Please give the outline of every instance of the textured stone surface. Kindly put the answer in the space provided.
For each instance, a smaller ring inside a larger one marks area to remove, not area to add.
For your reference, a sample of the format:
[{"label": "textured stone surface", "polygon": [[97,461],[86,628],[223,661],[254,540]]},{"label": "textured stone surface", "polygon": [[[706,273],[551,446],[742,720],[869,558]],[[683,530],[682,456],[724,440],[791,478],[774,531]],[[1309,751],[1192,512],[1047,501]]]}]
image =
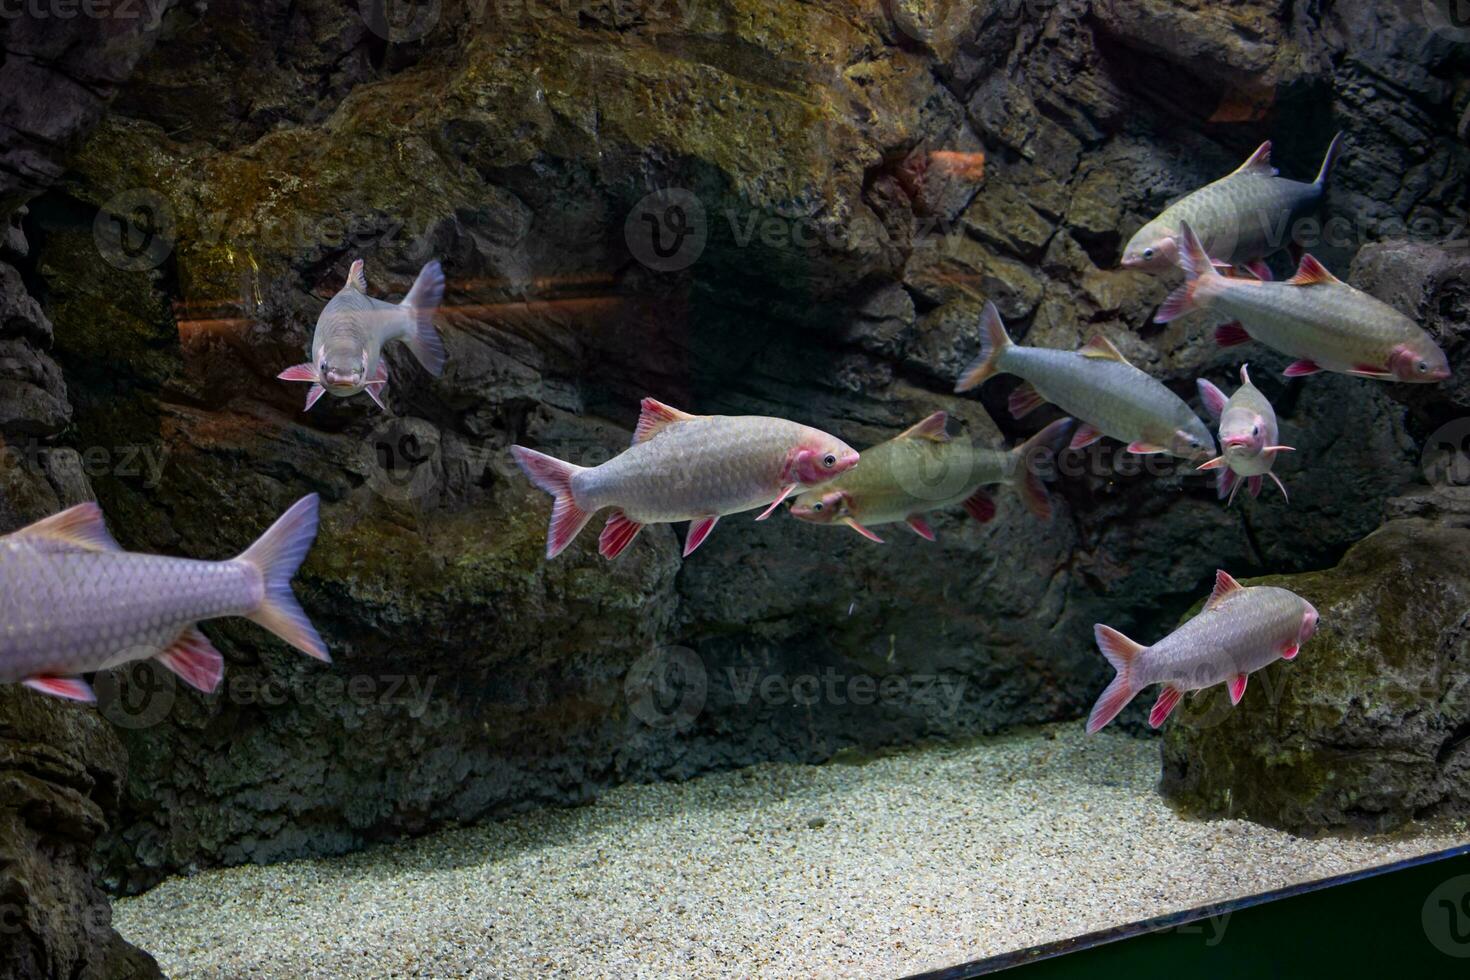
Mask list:
[{"label": "textured stone surface", "polygon": [[1461,487],[1410,497],[1393,508],[1403,514],[1354,546],[1332,570],[1248,582],[1289,587],[1316,605],[1321,618],[1318,633],[1292,663],[1279,662],[1254,676],[1243,702],[1233,710],[1218,690],[1170,724],[1163,745],[1163,792],[1191,812],[1247,818],[1296,831],[1329,828],[1384,831],[1421,817],[1470,814],[1470,557],[1470,489]]},{"label": "textured stone surface", "polygon": [[[298,494],[321,492],[326,520],[298,588],[338,660],[328,671],[239,622],[206,628],[230,660],[226,691],[205,699],[143,669],[131,679],[162,685],[118,724],[131,758],[123,821],[106,848],[108,880],[131,890],[173,869],[348,850],[366,841],[539,803],[575,803],[618,781],[675,777],[760,759],[822,760],[835,751],[1081,715],[1106,680],[1091,623],[1147,634],[1173,623],[1222,565],[1240,574],[1325,568],[1382,521],[1383,503],[1418,477],[1421,438],[1453,410],[1346,376],[1283,381],[1283,357],[1245,350],[1298,453],[1280,472],[1294,496],[1221,508],[1204,478],[1121,474],[1115,445],[1070,463],[1055,524],[1040,529],[1004,490],[994,524],[937,516],[938,545],[904,533],[880,549],[843,530],[730,517],[688,562],[669,528],[651,528],[614,564],[595,557],[593,532],[550,565],[541,557],[549,502],[508,464],[512,441],[591,464],[624,447],[643,394],[702,412],[786,414],[868,445],[942,407],[987,442],[1021,438],[1051,416],[1016,424],[1003,411],[1013,379],[990,382],[976,398],[949,395],[955,373],[976,352],[979,302],[994,298],[1019,340],[1070,348],[1098,330],[1186,397],[1200,374],[1232,384],[1241,351],[1216,352],[1204,317],[1149,323],[1172,281],[1115,269],[1122,242],[1170,198],[1232,169],[1268,134],[1285,174],[1309,178],[1338,126],[1349,136],[1327,206],[1359,229],[1321,254],[1338,271],[1396,215],[1449,227],[1462,202],[1470,152],[1452,129],[1466,85],[1461,52],[1422,24],[1371,4],[1259,4],[710,2],[629,12],[621,5],[441,5],[431,31],[389,43],[333,2],[231,3],[185,10],[72,163],[65,184],[31,204],[29,272],[41,283],[72,405],[67,446],[113,462],[87,471],[123,545],[213,558],[235,554]],[[302,357],[315,316],[358,254],[378,295],[398,298],[423,260],[442,257],[451,282],[442,321],[452,361],[437,382],[395,350],[387,418],[361,398],[300,413],[303,390],[273,376]],[[707,243],[685,269],[652,269],[636,206],[655,188],[685,188],[703,206]],[[151,270],[92,234],[96,208],[136,191],[173,232]],[[144,449],[164,463],[156,478],[115,461]],[[936,154],[985,154],[981,171]]]},{"label": "textured stone surface", "polygon": [[152,958],[127,944],[112,930],[109,899],[96,882],[91,868],[94,845],[117,812],[127,758],[109,723],[96,714],[56,700],[41,698],[18,686],[0,686],[0,938],[0,977],[17,980],[45,977],[73,977],[82,980],[129,980],[161,976]]}]

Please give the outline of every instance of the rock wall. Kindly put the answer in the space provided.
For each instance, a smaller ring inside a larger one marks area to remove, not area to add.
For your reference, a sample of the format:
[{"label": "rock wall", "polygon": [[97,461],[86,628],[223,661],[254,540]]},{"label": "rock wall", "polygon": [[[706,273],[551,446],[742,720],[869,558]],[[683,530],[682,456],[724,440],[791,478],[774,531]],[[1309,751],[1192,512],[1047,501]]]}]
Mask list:
[{"label": "rock wall", "polygon": [[[302,492],[324,495],[324,526],[298,588],[338,661],[330,670],[305,661],[244,623],[206,628],[230,660],[226,691],[206,699],[141,666],[106,706],[130,756],[123,819],[107,844],[108,882],[132,890],[178,868],[323,853],[537,803],[576,803],[616,780],[671,778],[767,758],[822,760],[838,749],[965,734],[1083,714],[1108,673],[1089,641],[1096,620],[1142,635],[1173,623],[1222,565],[1241,575],[1326,568],[1381,522],[1383,502],[1419,477],[1419,442],[1454,406],[1336,375],[1284,383],[1276,354],[1247,351],[1297,453],[1282,474],[1294,497],[1223,509],[1199,477],[1129,474],[1115,447],[1070,460],[1055,523],[1037,526],[1004,490],[993,524],[941,515],[938,545],[901,533],[880,549],[839,529],[731,517],[688,562],[670,528],[651,528],[614,564],[581,542],[551,564],[541,557],[549,502],[512,468],[505,449],[516,441],[589,464],[625,446],[643,394],[702,412],[780,414],[817,424],[865,446],[942,407],[984,441],[1021,438],[1050,416],[1016,425],[1003,412],[1010,379],[963,398],[949,394],[957,370],[976,352],[979,301],[994,298],[1018,339],[1067,348],[1102,330],[1137,363],[1190,396],[1197,375],[1231,381],[1240,351],[1216,352],[1202,318],[1150,324],[1170,281],[1115,269],[1123,241],[1170,198],[1232,169],[1268,134],[1284,173],[1309,179],[1334,130],[1349,133],[1328,206],[1350,231],[1312,249],[1341,272],[1363,242],[1409,237],[1404,218],[1449,236],[1463,210],[1470,151],[1455,128],[1468,100],[1463,39],[1420,16],[1370,3],[748,2],[409,6],[422,18],[370,25],[338,3],[227,1],[181,8],[55,189],[33,202],[24,226],[36,244],[23,269],[56,326],[55,356],[71,391],[67,445],[98,461],[90,478],[123,545],[215,558],[236,553]],[[304,352],[318,310],[360,254],[376,295],[399,297],[425,259],[442,257],[451,283],[442,318],[451,367],[438,382],[395,352],[388,414],[331,399],[302,415],[302,389],[273,379]]]},{"label": "rock wall", "polygon": [[[53,183],[88,130],[98,122],[116,88],[155,41],[161,24],[149,20],[15,17],[9,10],[0,21],[0,259],[0,532],[6,532],[92,497],[85,460],[70,443],[73,414],[64,373],[53,358],[53,325],[32,291],[36,255],[22,227],[27,202]],[[116,820],[125,783],[127,755],[113,727],[95,713],[46,699],[16,686],[0,686],[0,978],[142,978],[162,976],[152,958],[124,942],[112,929],[110,905],[94,874],[94,845]]]}]

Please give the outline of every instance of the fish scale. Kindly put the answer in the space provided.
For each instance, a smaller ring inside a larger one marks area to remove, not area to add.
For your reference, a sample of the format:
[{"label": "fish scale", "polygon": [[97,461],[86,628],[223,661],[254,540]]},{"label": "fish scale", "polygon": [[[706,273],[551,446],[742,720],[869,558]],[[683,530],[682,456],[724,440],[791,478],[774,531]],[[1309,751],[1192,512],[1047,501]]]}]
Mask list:
[{"label": "fish scale", "polygon": [[1271,142],[1264,143],[1237,170],[1177,200],[1136,232],[1123,250],[1122,267],[1159,273],[1168,270],[1177,259],[1181,230],[1186,223],[1195,229],[1212,259],[1233,265],[1248,264],[1261,275],[1268,276],[1270,271],[1259,260],[1289,245],[1296,222],[1318,207],[1326,191],[1326,180],[1341,147],[1340,133],[1329,146],[1315,181],[1307,183],[1281,178],[1270,162]]},{"label": "fish scale", "polygon": [[1150,724],[1157,729],[1177,705],[1184,693],[1226,683],[1233,704],[1244,696],[1249,675],[1281,658],[1292,659],[1317,628],[1318,613],[1309,602],[1287,589],[1270,586],[1243,587],[1224,570],[1218,570],[1215,587],[1200,613],[1151,646],[1140,645],[1107,625],[1097,624],[1093,630],[1100,650],[1117,672],[1092,709],[1086,726],[1089,733],[1100,731],[1139,693],[1155,683],[1163,686],[1149,716]]},{"label": "fish scale", "polygon": [[329,661],[324,645],[292,594],[290,582],[317,535],[319,498],[312,494],[292,506],[251,548],[233,560],[214,562],[124,552],[111,537],[95,504],[83,504],[0,538],[0,683],[22,683],[45,693],[77,700],[95,700],[89,685],[75,676],[154,657],[194,687],[212,692],[223,675],[223,658],[195,627],[198,622],[229,616],[246,616],[311,656]]},{"label": "fish scale", "polygon": [[711,416],[692,421],[670,423],[653,439],[633,446],[605,464],[584,471],[573,478],[573,492],[579,506],[588,511],[615,505],[638,524],[666,523],[739,512],[767,504],[782,489],[782,465],[787,451],[812,430],[796,423],[760,417]]},{"label": "fish scale", "polygon": [[1258,586],[1241,589],[1212,608],[1203,611],[1142,653],[1136,676],[1140,687],[1155,683],[1169,684],[1185,692],[1222,684],[1240,674],[1249,674],[1281,658],[1281,651],[1298,638],[1305,603],[1298,595],[1280,587]]},{"label": "fish scale", "polygon": [[164,650],[193,622],[244,613],[258,603],[262,588],[259,573],[240,563],[214,563],[123,553],[88,553],[47,554],[13,541],[0,548],[0,579],[7,587],[0,606],[0,682],[13,682],[41,673],[72,674],[95,670],[104,662],[131,651],[125,660],[144,659]]},{"label": "fish scale", "polygon": [[863,524],[881,524],[901,521],[919,511],[944,509],[965,502],[979,487],[1002,482],[1009,477],[1009,452],[979,446],[958,437],[942,442],[924,439],[894,439],[863,451],[862,464],[820,489],[839,488],[855,501],[851,515]]}]

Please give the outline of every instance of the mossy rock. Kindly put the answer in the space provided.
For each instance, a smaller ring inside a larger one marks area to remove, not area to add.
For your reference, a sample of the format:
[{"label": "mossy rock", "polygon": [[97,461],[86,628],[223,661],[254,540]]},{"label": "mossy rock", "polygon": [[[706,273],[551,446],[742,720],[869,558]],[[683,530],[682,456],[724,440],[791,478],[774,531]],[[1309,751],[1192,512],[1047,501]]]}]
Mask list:
[{"label": "mossy rock", "polygon": [[1321,616],[1318,632],[1293,662],[1280,661],[1254,675],[1242,703],[1233,710],[1219,690],[1200,695],[1170,722],[1163,741],[1163,793],[1175,804],[1197,815],[1243,817],[1302,833],[1336,827],[1385,831],[1425,816],[1470,813],[1470,528],[1416,519],[1393,520],[1352,548],[1335,569],[1249,581],[1291,588],[1314,604]]}]

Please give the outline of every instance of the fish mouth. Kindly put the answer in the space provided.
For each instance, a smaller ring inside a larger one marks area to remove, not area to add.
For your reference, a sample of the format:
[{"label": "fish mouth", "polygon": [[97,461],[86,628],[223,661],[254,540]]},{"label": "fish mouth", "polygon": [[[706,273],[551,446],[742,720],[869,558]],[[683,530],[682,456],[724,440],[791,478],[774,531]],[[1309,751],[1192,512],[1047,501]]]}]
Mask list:
[{"label": "fish mouth", "polygon": [[1226,450],[1237,449],[1248,449],[1251,444],[1251,440],[1247,437],[1232,437],[1224,440],[1223,445]]}]

